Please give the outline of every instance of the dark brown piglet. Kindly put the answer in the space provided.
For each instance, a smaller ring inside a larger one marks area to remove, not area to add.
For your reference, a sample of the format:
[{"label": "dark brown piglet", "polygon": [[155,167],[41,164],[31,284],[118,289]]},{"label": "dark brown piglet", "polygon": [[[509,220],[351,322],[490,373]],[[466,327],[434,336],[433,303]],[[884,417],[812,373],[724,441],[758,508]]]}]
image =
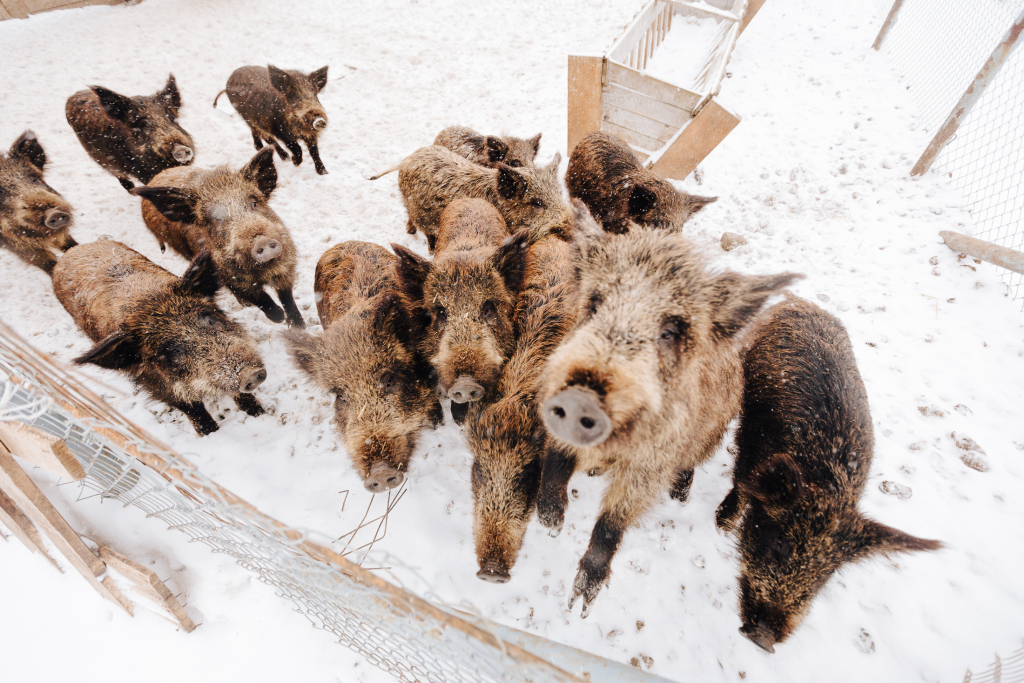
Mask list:
[{"label": "dark brown piglet", "polygon": [[232,395],[238,408],[255,417],[265,411],[252,393],[266,378],[267,372],[254,343],[241,326],[228,319],[211,299],[219,287],[217,271],[208,251],[198,254],[180,279],[119,242],[103,240],[73,247],[53,268],[53,288],[58,299],[96,346],[75,361],[123,372],[157,399],[184,413],[201,437],[220,428],[204,406],[203,400],[225,394]]},{"label": "dark brown piglet", "polygon": [[482,135],[470,128],[462,126],[451,126],[441,131],[433,142],[434,145],[441,146],[475,163],[489,167],[494,167],[499,163],[504,163],[513,168],[534,168],[534,160],[539,148],[541,134],[527,140],[511,136]]},{"label": "dark brown piglet", "polygon": [[815,597],[833,574],[845,564],[873,556],[909,551],[936,550],[942,544],[914,537],[863,516],[856,506],[867,481],[873,455],[873,429],[866,393],[846,330],[840,321],[806,300],[792,297],[766,311],[765,322],[755,331],[743,365],[745,389],[736,444],[738,449],[733,488],[720,506],[715,520],[722,529],[733,529],[739,521],[741,633],[770,653],[800,625]]},{"label": "dark brown piglet", "polygon": [[319,101],[318,94],[327,84],[327,66],[308,74],[293,70],[286,71],[270,65],[266,66],[242,66],[230,75],[226,88],[214,101],[215,108],[220,95],[226,92],[230,103],[249,126],[256,150],[262,149],[264,141],[275,149],[283,161],[289,157],[277,142],[283,143],[291,153],[293,162],[297,167],[302,161],[302,152],[299,142],[305,142],[317,174],[328,174],[318,151],[318,137],[327,126],[327,115]]},{"label": "dark brown piglet", "polygon": [[408,319],[399,303],[395,274],[396,257],[378,245],[350,240],[330,248],[317,263],[314,287],[324,334],[317,336],[293,330],[285,334],[295,361],[323,391],[334,395],[335,422],[355,468],[368,490],[376,494],[400,485],[408,472],[410,458],[421,429],[439,424],[443,416],[429,368],[414,346],[415,322]]},{"label": "dark brown piglet", "polygon": [[593,222],[581,220],[577,231],[579,288],[575,326],[548,361],[537,397],[542,417],[552,437],[570,448],[551,448],[546,455],[540,502],[555,509],[539,510],[542,523],[560,525],[564,515],[565,487],[575,469],[604,471],[611,479],[587,550],[580,563],[569,606],[582,594],[584,617],[610,573],[610,563],[623,535],[665,491],[685,502],[695,467],[711,457],[741,403],[742,377],[737,337],[756,317],[765,301],[798,277],[790,273],[752,277],[733,272],[713,273],[697,250],[678,233],[638,229],[622,236],[601,232]]},{"label": "dark brown piglet", "polygon": [[26,130],[13,144],[7,156],[0,154],[0,246],[9,250],[27,263],[51,273],[57,261],[57,253],[66,251],[77,244],[70,234],[72,211],[70,204],[44,181],[43,174],[46,158],[45,152],[32,131]]},{"label": "dark brown piglet", "polygon": [[[268,148],[256,154],[248,164],[237,172],[225,166],[216,169],[178,168],[165,171],[155,177],[150,186],[133,189],[133,193],[144,198],[142,212],[146,225],[159,241],[162,251],[167,245],[189,260],[204,249],[210,250],[225,285],[243,305],[256,305],[272,321],[281,322],[287,318],[289,326],[301,328],[305,325],[294,299],[293,292],[297,255],[288,230],[267,202],[277,183],[277,175],[272,150]],[[264,288],[269,285],[276,291],[284,310],[275,303]]]},{"label": "dark brown piglet", "polygon": [[678,231],[689,218],[718,198],[692,195],[678,191],[666,180],[641,166],[633,152],[626,143],[615,137],[601,132],[593,132],[584,137],[571,152],[565,180],[571,199],[580,199],[608,233],[623,233],[628,231],[630,222],[649,227]]},{"label": "dark brown piglet", "polygon": [[97,163],[117,178],[124,188],[130,191],[134,186],[131,177],[147,184],[156,174],[166,169],[190,164],[194,158],[194,144],[191,137],[177,122],[182,100],[174,78],[171,74],[164,89],[152,96],[126,97],[101,86],[92,86],[71,96],[66,103],[66,118],[86,151]]}]

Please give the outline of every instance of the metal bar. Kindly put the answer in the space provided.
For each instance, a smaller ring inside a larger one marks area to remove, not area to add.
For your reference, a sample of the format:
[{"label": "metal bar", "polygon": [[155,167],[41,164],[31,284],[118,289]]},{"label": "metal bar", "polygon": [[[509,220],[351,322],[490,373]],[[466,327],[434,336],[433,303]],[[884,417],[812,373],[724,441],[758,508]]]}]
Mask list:
[{"label": "metal bar", "polygon": [[1015,272],[1024,274],[1024,252],[1018,251],[951,231],[940,231],[940,235],[948,247],[954,251],[960,252]]},{"label": "metal bar", "polygon": [[927,172],[941,151],[952,138],[961,123],[967,116],[987,88],[996,78],[1000,69],[1017,45],[1024,27],[1024,9],[1014,23],[1008,30],[963,95],[911,171],[911,176],[919,176]]},{"label": "metal bar", "polygon": [[888,32],[894,24],[898,13],[903,3],[903,0],[895,0],[895,1],[886,18],[872,46],[872,49],[879,50],[882,43]]}]

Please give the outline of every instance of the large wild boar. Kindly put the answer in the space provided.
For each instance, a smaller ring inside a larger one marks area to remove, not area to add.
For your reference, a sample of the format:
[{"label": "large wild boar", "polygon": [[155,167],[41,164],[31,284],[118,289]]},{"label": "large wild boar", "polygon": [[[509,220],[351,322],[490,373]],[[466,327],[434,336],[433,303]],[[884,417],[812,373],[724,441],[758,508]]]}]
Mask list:
[{"label": "large wild boar", "polygon": [[278,144],[279,139],[292,154],[292,161],[297,167],[302,161],[302,152],[299,142],[305,142],[317,174],[324,175],[328,172],[321,160],[318,148],[318,137],[327,126],[327,116],[317,96],[327,84],[327,66],[308,74],[293,70],[282,70],[272,65],[265,66],[245,66],[235,70],[230,76],[225,90],[218,94],[214,101],[215,108],[220,94],[227,93],[230,102],[250,128],[255,148],[261,150],[264,142],[273,146],[283,161],[289,156]]},{"label": "large wild boar", "polygon": [[25,262],[51,273],[57,260],[56,252],[64,252],[77,244],[70,234],[72,211],[70,204],[44,181],[43,174],[46,158],[45,152],[32,131],[26,130],[13,144],[7,156],[0,154],[0,246],[11,251]]},{"label": "large wild boar", "polygon": [[435,369],[441,393],[452,400],[453,417],[460,425],[470,402],[481,400],[494,389],[505,363],[511,354],[515,339],[514,314],[526,267],[528,234],[525,230],[510,238],[504,222],[493,206],[481,199],[457,199],[442,212],[437,241],[436,255],[432,263],[398,244],[391,245],[399,259],[397,276],[404,307],[412,317],[422,321],[423,336],[419,348]]},{"label": "large wild boar", "polygon": [[194,144],[191,137],[177,122],[182,100],[174,78],[171,74],[164,89],[152,96],[126,97],[101,86],[92,86],[69,97],[66,106],[66,118],[86,152],[102,167],[115,176],[127,191],[134,187],[131,177],[146,184],[158,173],[169,168],[190,164],[194,157]]},{"label": "large wild boar", "polygon": [[416,321],[410,320],[400,305],[394,271],[397,258],[378,245],[351,240],[331,247],[318,261],[314,284],[318,310],[324,330],[322,337],[294,330],[285,333],[294,359],[322,390],[334,396],[335,421],[355,469],[369,492],[379,493],[400,485],[404,480],[420,429],[441,423],[443,415],[429,367],[414,346]]},{"label": "large wild boar", "polygon": [[433,145],[416,151],[393,168],[373,177],[377,178],[395,170],[399,170],[399,186],[408,214],[407,233],[412,234],[419,230],[426,236],[431,253],[435,250],[436,233],[443,210],[454,200],[460,198],[481,198],[493,204],[502,216],[510,232],[529,229],[531,245],[551,233],[567,240],[572,218],[571,210],[563,195],[561,184],[557,175],[560,158],[558,153],[547,167],[515,169],[500,163],[493,169],[472,162],[443,147]]},{"label": "large wild boar", "polygon": [[[256,154],[239,172],[223,166],[216,169],[184,168],[169,169],[157,175],[149,186],[136,188],[132,192],[143,198],[142,213],[146,225],[159,241],[162,251],[167,244],[186,259],[191,259],[202,250],[210,249],[224,284],[243,305],[255,305],[273,322],[288,321],[289,326],[303,328],[305,324],[294,300],[293,292],[297,255],[288,230],[267,202],[277,183],[277,175],[272,150],[268,148]],[[264,288],[267,284],[275,289],[284,309],[277,305]]]},{"label": "large wild boar", "polygon": [[225,394],[232,395],[238,408],[255,417],[265,411],[252,393],[268,376],[255,344],[240,325],[228,319],[211,299],[219,287],[217,271],[208,251],[198,254],[180,279],[119,242],[103,240],[73,247],[53,268],[53,285],[56,296],[77,324],[97,345],[74,361],[124,372],[155,398],[184,413],[201,437],[220,428],[204,406],[203,400]]},{"label": "large wild boar", "polygon": [[497,383],[494,400],[473,404],[467,417],[466,434],[473,460],[471,482],[474,501],[474,541],[479,567],[478,578],[495,583],[507,582],[518,555],[537,496],[548,435],[536,409],[535,398],[539,377],[545,361],[571,326],[572,314],[570,308],[575,291],[574,267],[570,245],[555,239],[545,239],[531,248],[525,287],[521,295],[516,317],[518,332],[516,346]]},{"label": "large wild boar", "polygon": [[791,297],[767,311],[764,322],[755,332],[743,366],[745,389],[736,444],[738,449],[733,488],[721,505],[715,518],[720,528],[733,529],[740,518],[740,595],[741,633],[770,653],[799,626],[821,588],[841,565],[875,555],[937,549],[940,543],[911,536],[863,516],[856,507],[867,480],[873,456],[873,431],[867,396],[845,328],[840,321],[809,302]]},{"label": "large wild boar", "polygon": [[634,524],[665,490],[682,502],[687,498],[695,467],[711,456],[741,404],[742,375],[737,336],[755,319],[766,299],[799,277],[793,274],[751,276],[730,272],[712,274],[700,253],[678,233],[639,229],[622,236],[600,232],[592,221],[577,231],[580,281],[576,325],[548,361],[537,397],[543,419],[552,436],[574,448],[547,451],[540,502],[557,508],[539,510],[539,519],[555,532],[564,517],[565,487],[574,470],[604,470],[611,479],[586,553],[581,560],[569,605],[583,595],[583,617],[610,574],[610,563],[625,531]]},{"label": "large wild boar", "polygon": [[718,198],[692,195],[677,191],[669,182],[641,166],[629,146],[616,137],[600,132],[593,132],[584,137],[571,152],[565,180],[571,198],[581,200],[606,231],[618,234],[628,231],[630,222],[649,227],[678,231],[689,218]]},{"label": "large wild boar", "polygon": [[513,168],[534,168],[534,160],[539,149],[541,133],[528,140],[510,136],[482,135],[470,128],[462,126],[451,126],[441,131],[433,142],[434,145],[445,147],[456,154],[476,163],[493,168],[499,163],[504,163]]}]

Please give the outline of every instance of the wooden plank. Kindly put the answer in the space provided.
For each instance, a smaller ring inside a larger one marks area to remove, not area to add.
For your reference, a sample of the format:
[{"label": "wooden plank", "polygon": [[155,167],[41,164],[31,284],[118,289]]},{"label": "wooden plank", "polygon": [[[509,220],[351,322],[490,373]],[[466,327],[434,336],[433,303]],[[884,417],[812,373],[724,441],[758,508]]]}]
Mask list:
[{"label": "wooden plank", "polygon": [[29,15],[29,11],[23,0],[2,0],[4,6],[7,12],[14,18],[27,18]]},{"label": "wooden plank", "polygon": [[63,441],[48,435],[40,430],[18,421],[2,421],[0,425],[0,442],[13,454],[33,464],[69,480],[78,481],[85,478],[85,471]]},{"label": "wooden plank", "polygon": [[571,154],[577,142],[590,132],[601,130],[602,98],[602,83],[605,60],[601,57],[569,55],[568,60],[568,120],[567,151]]},{"label": "wooden plank", "polygon": [[1012,271],[1024,274],[1024,252],[1019,251],[952,231],[940,231],[940,235],[945,243],[951,250],[962,253]]},{"label": "wooden plank", "polygon": [[894,23],[904,0],[895,0],[872,46],[874,50],[878,51],[887,34]]},{"label": "wooden plank", "polygon": [[741,35],[754,17],[764,4],[766,0],[749,0],[748,2],[746,11],[739,29]]},{"label": "wooden plank", "polygon": [[609,58],[624,62],[629,56],[640,44],[644,35],[650,27],[657,15],[662,9],[661,0],[654,0],[646,4],[630,24],[620,38],[616,40],[608,54]]},{"label": "wooden plank", "polygon": [[682,180],[739,124],[740,118],[720,105],[712,99],[679,133],[676,138],[660,156],[654,160],[650,170],[663,176]]},{"label": "wooden plank", "polygon": [[628,111],[669,126],[677,130],[689,122],[692,117],[691,112],[675,106],[633,91],[614,83],[610,83],[605,86],[603,95],[605,108],[614,107]]},{"label": "wooden plank", "polygon": [[0,0],[0,21],[9,19],[14,18],[8,10],[4,7],[3,0]]},{"label": "wooden plank", "polygon": [[683,0],[666,0],[673,8],[681,10],[685,14],[690,14],[693,12],[700,13],[733,22],[738,22],[741,18],[732,12],[721,9],[707,3],[697,2],[690,2]]},{"label": "wooden plank", "polygon": [[62,571],[56,561],[51,557],[42,541],[41,537],[38,531],[28,518],[22,513],[7,495],[0,491],[0,522],[31,551],[41,553],[58,571]]},{"label": "wooden plank", "polygon": [[608,59],[606,66],[607,82],[613,83],[651,98],[687,111],[692,111],[702,99],[700,95],[645,74]]},{"label": "wooden plank", "polygon": [[671,140],[681,127],[677,126],[673,127],[620,108],[606,106],[602,118],[604,123],[612,123],[657,140],[663,145]]},{"label": "wooden plank", "polygon": [[0,489],[8,495],[19,509],[44,533],[69,562],[101,596],[119,605],[131,613],[130,603],[123,602],[123,597],[115,594],[96,578],[105,572],[105,565],[81,540],[5,448],[0,448]]},{"label": "wooden plank", "polygon": [[664,143],[656,139],[641,134],[629,129],[613,123],[605,121],[602,127],[603,131],[621,138],[629,144],[638,147],[648,154],[650,154],[664,147]]},{"label": "wooden plank", "polygon": [[158,606],[164,609],[187,632],[193,631],[197,626],[187,614],[181,604],[154,572],[102,544],[97,544],[99,548],[99,555],[106,565],[126,578],[144,595]]}]

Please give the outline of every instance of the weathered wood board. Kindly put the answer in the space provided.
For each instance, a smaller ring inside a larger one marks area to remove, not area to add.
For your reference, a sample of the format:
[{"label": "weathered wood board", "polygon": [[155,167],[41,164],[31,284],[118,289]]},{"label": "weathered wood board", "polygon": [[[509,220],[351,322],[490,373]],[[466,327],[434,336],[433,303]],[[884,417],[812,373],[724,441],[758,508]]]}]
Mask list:
[{"label": "weathered wood board", "polygon": [[0,421],[0,443],[11,453],[23,459],[66,479],[77,481],[85,478],[85,471],[63,441],[50,436],[35,428],[17,421]]}]

